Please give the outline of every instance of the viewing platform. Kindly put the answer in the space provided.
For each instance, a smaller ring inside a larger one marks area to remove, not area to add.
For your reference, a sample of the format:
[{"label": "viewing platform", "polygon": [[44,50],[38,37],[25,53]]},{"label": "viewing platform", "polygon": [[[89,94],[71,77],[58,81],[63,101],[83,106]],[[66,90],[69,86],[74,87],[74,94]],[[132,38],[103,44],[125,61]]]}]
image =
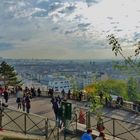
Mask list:
[{"label": "viewing platform", "polygon": [[[58,135],[58,132],[55,123],[54,115],[50,101],[51,98],[44,92],[43,94],[43,91],[41,97],[36,97],[31,99],[31,113],[28,114],[19,110],[15,109],[17,108],[16,99],[15,97],[11,97],[9,100],[9,107],[6,109],[4,111],[3,125],[4,133],[7,131],[13,131],[21,133],[28,135],[29,134],[35,133],[35,135],[43,135],[44,140],[46,138],[45,137],[49,136],[51,140],[54,140],[51,138]],[[138,113],[136,112],[130,111],[130,106],[131,108],[132,104],[126,102],[125,107],[127,104],[128,109],[122,108],[118,109],[110,108],[105,108],[103,113],[103,117],[105,128],[105,134],[108,139],[113,139],[113,138],[117,140],[127,138],[127,140],[139,140],[138,138],[140,137],[138,131],[139,133],[140,123],[140,117]],[[72,130],[75,134],[69,135],[68,133],[67,137],[71,138],[76,139],[76,133],[74,132],[80,132],[81,135],[86,130],[87,126],[86,119],[87,121],[86,115],[86,111],[88,111],[88,106],[84,106],[88,103],[85,99],[81,101],[74,100],[72,99],[68,99],[67,102],[71,102],[73,107],[74,108],[72,109],[77,108],[77,112],[72,112],[77,114],[77,120],[73,115],[71,123],[69,125],[69,130]],[[99,133],[96,129],[96,121],[97,123],[96,116],[93,115],[95,114],[91,114],[90,117],[91,127],[93,130],[93,135],[98,137]],[[79,112],[82,108],[83,113],[85,113],[85,123],[83,124],[79,123]],[[59,129],[59,137],[63,139],[63,133]],[[44,95],[46,94],[47,96]],[[80,134],[79,137],[81,136]]]}]

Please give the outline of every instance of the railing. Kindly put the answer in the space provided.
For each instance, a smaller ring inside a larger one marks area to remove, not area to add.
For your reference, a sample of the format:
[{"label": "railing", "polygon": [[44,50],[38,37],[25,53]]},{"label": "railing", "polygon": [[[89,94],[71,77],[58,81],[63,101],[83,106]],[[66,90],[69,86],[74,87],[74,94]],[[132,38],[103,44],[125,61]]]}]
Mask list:
[{"label": "railing", "polygon": [[[39,135],[44,137],[48,140],[58,140],[62,137],[64,137],[64,133],[60,135],[59,129],[56,124],[55,120],[50,120],[44,117],[29,113],[29,114],[24,112],[15,110],[10,108],[3,108],[5,109],[1,112],[4,116],[0,115],[1,116],[2,116],[2,124],[0,125],[3,129],[12,131],[19,132],[26,134],[30,134]],[[105,133],[114,137],[120,138],[126,140],[139,140],[140,136],[139,132],[140,128],[140,124],[131,123],[126,121],[113,118],[106,116],[102,116],[105,127]],[[95,114],[88,114],[88,109],[82,108],[76,108],[73,112],[73,116],[71,121],[68,121],[67,128],[67,130],[70,130],[75,135],[78,129],[78,125],[81,121],[79,115],[81,110],[83,113],[84,122],[81,123],[85,125],[85,126],[86,127],[82,130],[85,131],[85,128],[92,127],[93,129],[97,131],[96,127],[97,121]],[[132,110],[133,112],[134,108],[133,103],[131,102],[124,101],[123,108],[125,109]],[[45,95],[43,96],[48,96],[48,95],[46,91],[45,91],[41,93]],[[138,108],[137,106],[135,112],[139,112]]]},{"label": "railing", "polygon": [[[106,135],[116,138],[119,138],[123,140],[140,140],[140,124],[138,123],[136,123],[130,122],[126,120],[122,120],[114,118],[109,117],[105,115],[102,115],[103,122],[105,129],[104,131]],[[81,108],[77,108],[76,111],[77,116],[81,116],[79,115],[80,111],[81,110],[82,110],[84,115],[83,116],[85,120],[84,124],[83,122],[82,124],[86,126],[84,127],[78,128],[80,129],[84,129],[81,131],[85,131],[86,128],[90,127],[94,130],[98,132],[97,127],[97,116],[91,112],[89,116],[88,113],[90,113],[86,110]],[[81,118],[77,117],[77,120],[76,120],[78,124],[76,125],[80,124],[80,119]],[[82,125],[78,126],[80,127]]]},{"label": "railing", "polygon": [[[128,101],[124,101],[123,104],[123,106],[121,106],[122,109],[135,112],[136,113],[140,114],[140,104],[138,104]],[[48,93],[48,91],[42,91],[42,96],[49,96]],[[86,96],[82,96],[82,101],[85,100],[83,101],[88,101],[88,97]],[[79,101],[78,97],[76,97],[74,98],[71,94],[71,98],[69,99],[74,100],[75,100]],[[55,91],[54,96],[61,95],[61,93],[56,92]]]},{"label": "railing", "polygon": [[46,129],[47,135],[46,136],[46,140],[59,140],[60,135],[59,128],[57,126],[55,121],[53,120],[48,120],[47,122]]},{"label": "railing", "polygon": [[[113,118],[106,116],[102,116],[103,121],[105,128],[105,133],[114,137],[115,137],[125,140],[139,140],[140,136],[140,133],[138,133],[140,129],[140,124],[138,124],[122,120],[116,119],[117,118]],[[96,121],[97,123],[96,116],[94,114],[92,114],[90,120],[91,118],[91,126],[95,131],[97,126]]]},{"label": "railing", "polygon": [[140,114],[140,103],[138,104],[132,102],[126,101],[124,101],[124,103],[122,107],[124,109],[135,112],[136,113]]},{"label": "railing", "polygon": [[[64,137],[64,132],[60,133],[60,129],[57,126],[55,121],[47,119],[44,117],[29,113],[30,114],[21,111],[17,111],[13,109],[8,108],[4,108],[2,112],[3,115],[2,120],[2,128],[6,130],[18,132],[26,134],[32,134],[42,136],[48,140],[55,140],[64,139],[61,137]],[[139,140],[140,136],[140,124],[132,123],[131,123],[127,121],[121,120],[103,115],[102,118],[104,123],[105,129],[105,134],[125,140]],[[94,130],[97,131],[96,127],[97,125],[97,119],[95,114],[91,113],[89,114],[88,110],[83,108],[75,108],[73,111],[72,119],[69,121],[67,123],[66,129],[71,131],[72,136],[66,135],[66,139],[69,140],[73,137],[76,137],[77,131],[79,128],[79,124],[81,123],[85,126],[82,131],[85,131],[86,128],[90,127]],[[83,112],[82,116],[85,120],[81,122],[80,113],[81,110]],[[64,130],[63,128],[62,131]]]},{"label": "railing", "polygon": [[33,114],[30,114],[19,111],[17,111],[13,109],[8,108],[4,108],[3,115],[4,115],[2,119],[2,127],[3,129],[12,131],[19,132],[26,134],[31,134],[42,135],[46,135],[45,126],[47,122],[46,118],[41,117]]},{"label": "railing", "polygon": [[54,120],[51,120],[41,116],[29,113],[27,113],[20,111],[9,108],[3,108],[3,109],[0,114],[1,123],[0,125],[1,129],[7,130],[10,131],[18,132],[22,133],[26,135],[27,134],[31,134],[39,136],[44,136],[42,137],[48,140],[53,138],[53,140],[58,140],[57,137],[58,133],[56,132],[57,128],[57,127]]},{"label": "railing", "polygon": [[[123,103],[123,107],[122,105],[121,108],[126,110],[135,112],[136,113],[140,114],[140,103],[138,104],[128,101],[124,101]],[[49,97],[51,95],[48,95],[48,91],[46,90],[42,90],[41,92],[41,96]],[[79,101],[79,96],[75,96],[71,94],[70,99],[73,100]],[[82,96],[81,100],[83,101],[87,101],[88,103],[88,96]],[[53,96],[54,95],[55,96],[60,95],[61,97],[61,93],[59,92],[54,92]]]}]

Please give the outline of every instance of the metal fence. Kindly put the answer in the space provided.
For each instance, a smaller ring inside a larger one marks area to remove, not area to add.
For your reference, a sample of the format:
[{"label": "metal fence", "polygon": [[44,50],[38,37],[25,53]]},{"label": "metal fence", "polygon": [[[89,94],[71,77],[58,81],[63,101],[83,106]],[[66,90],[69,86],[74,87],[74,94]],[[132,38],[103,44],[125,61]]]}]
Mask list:
[{"label": "metal fence", "polygon": [[[29,113],[27,113],[10,108],[5,108],[1,111],[0,116],[0,127],[3,129],[11,131],[18,132],[26,134],[30,134],[42,136],[46,139],[49,140],[56,140],[63,139],[62,136],[65,139],[69,140],[73,138],[73,137],[77,138],[77,131],[80,127],[79,123],[80,124],[84,125],[84,127],[82,127],[82,131],[85,131],[86,128],[90,127],[94,130],[97,131],[97,119],[96,115],[88,111],[88,109],[75,107],[73,111],[72,118],[71,120],[67,121],[66,129],[68,133],[65,135],[64,131],[65,127],[60,130],[57,126],[55,121],[46,118],[41,116]],[[140,124],[138,124],[131,122],[126,121],[113,118],[103,115],[102,117],[105,128],[105,130],[104,131],[106,135],[110,135],[110,136],[119,138],[125,140],[140,140]]]},{"label": "metal fence", "polygon": [[[102,115],[103,122],[105,129],[104,131],[106,135],[116,138],[119,138],[123,140],[140,140],[140,124],[127,121],[114,118],[109,117],[105,115]],[[98,132],[97,127],[97,116],[93,113],[90,112],[85,109],[81,108],[77,108],[76,111],[77,117],[77,121],[76,119],[77,124],[75,125],[81,124],[80,111],[84,112],[83,113],[84,121],[82,123],[83,125],[81,126],[86,125],[83,127],[80,126],[82,125],[79,125],[80,129],[84,131],[86,128],[90,127],[94,130]]]},{"label": "metal fence", "polygon": [[[76,138],[75,134],[76,128],[77,130],[75,123],[76,125],[76,119],[77,121],[75,114],[72,115],[72,120],[68,121],[66,130],[70,130],[72,133],[67,132],[65,136],[64,129],[66,128],[62,127],[62,129],[59,128],[56,121],[54,120],[48,119],[44,117],[34,114],[30,113],[26,113],[22,111],[17,110],[10,108],[2,108],[4,109],[0,109],[0,129],[2,129],[10,131],[18,132],[27,135],[25,134],[29,134],[39,136],[43,138],[41,139],[52,140],[60,140],[65,139],[70,140],[74,137]],[[73,124],[71,123],[74,122]],[[77,140],[79,139],[78,137]]]},{"label": "metal fence", "polygon": [[53,136],[53,140],[57,140],[57,135],[58,135],[56,131],[57,128],[54,120],[51,120],[41,116],[29,113],[27,113],[13,109],[9,108],[3,108],[0,114],[0,125],[1,129],[7,130],[10,131],[18,132],[22,133],[26,135],[27,134],[31,134],[39,136],[43,136],[41,137],[47,139],[52,139]]}]

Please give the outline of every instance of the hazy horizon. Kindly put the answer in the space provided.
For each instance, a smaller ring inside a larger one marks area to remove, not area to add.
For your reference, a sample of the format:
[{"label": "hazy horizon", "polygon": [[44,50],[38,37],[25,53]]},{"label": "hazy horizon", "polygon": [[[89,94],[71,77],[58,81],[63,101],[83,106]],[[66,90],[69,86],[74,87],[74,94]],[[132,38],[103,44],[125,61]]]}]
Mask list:
[{"label": "hazy horizon", "polygon": [[1,62],[3,60],[42,60],[55,61],[124,61],[124,59],[50,59],[44,58],[46,59],[38,58],[30,58],[32,59],[28,58],[0,58]]}]

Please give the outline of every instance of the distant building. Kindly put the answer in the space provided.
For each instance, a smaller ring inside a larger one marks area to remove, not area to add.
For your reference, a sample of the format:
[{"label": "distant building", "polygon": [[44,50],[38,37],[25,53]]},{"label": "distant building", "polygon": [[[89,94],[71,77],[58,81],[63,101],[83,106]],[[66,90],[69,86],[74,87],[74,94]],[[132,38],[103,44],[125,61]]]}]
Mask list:
[{"label": "distant building", "polygon": [[91,73],[86,73],[88,72],[80,74],[76,77],[75,78],[77,84],[76,84],[78,89],[82,89],[86,86],[92,83],[93,83],[93,74]]},{"label": "distant building", "polygon": [[97,81],[108,80],[109,78],[107,74],[103,72],[99,72],[95,74],[95,80]]},{"label": "distant building", "polygon": [[52,79],[52,80],[48,82],[48,90],[50,88],[54,88],[52,89],[56,92],[61,92],[64,88],[65,93],[68,93],[69,90],[71,90],[71,86],[70,81],[65,79],[66,78],[54,78],[56,79]]},{"label": "distant building", "polygon": [[100,72],[98,73],[86,73],[85,75],[85,73],[81,75],[80,74],[77,78],[76,76],[76,80],[75,78],[77,85],[79,89],[82,89],[88,85],[89,85],[97,81],[107,80],[108,79],[108,75],[106,73]]}]

